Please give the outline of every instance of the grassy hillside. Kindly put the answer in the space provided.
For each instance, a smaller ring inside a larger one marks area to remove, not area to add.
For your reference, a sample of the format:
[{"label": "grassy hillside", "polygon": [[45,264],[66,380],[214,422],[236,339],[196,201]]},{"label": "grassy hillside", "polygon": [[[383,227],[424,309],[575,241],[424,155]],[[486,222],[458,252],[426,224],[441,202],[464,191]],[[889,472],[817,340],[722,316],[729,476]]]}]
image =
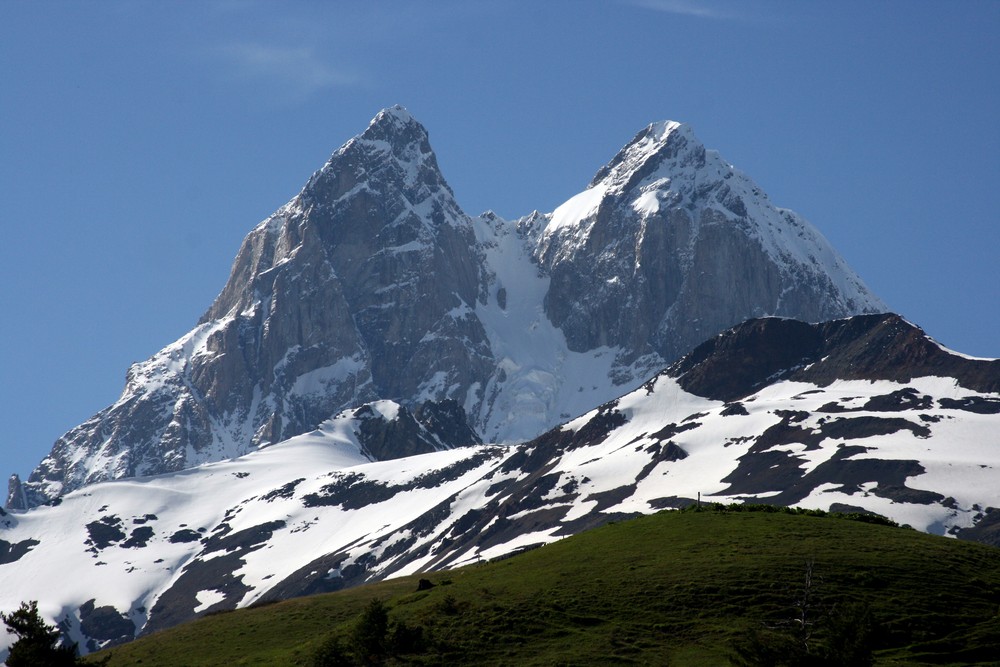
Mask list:
[{"label": "grassy hillside", "polygon": [[[1000,664],[1000,549],[926,535],[915,531],[836,518],[761,512],[708,512],[668,512],[606,526],[506,560],[427,576],[437,586],[418,592],[418,577],[404,578],[333,594],[292,600],[248,610],[215,615],[108,651],[111,665],[175,666],[218,665],[311,665],[323,645],[330,664],[339,664],[332,644],[339,641],[342,657],[357,663],[367,633],[369,664],[529,665],[732,665],[739,646],[752,661],[776,646],[791,655],[801,646],[803,616],[811,658],[785,664],[821,664],[815,655],[841,649],[870,628],[876,664]],[[381,636],[375,598],[388,610],[389,628],[381,649],[371,635]]]}]

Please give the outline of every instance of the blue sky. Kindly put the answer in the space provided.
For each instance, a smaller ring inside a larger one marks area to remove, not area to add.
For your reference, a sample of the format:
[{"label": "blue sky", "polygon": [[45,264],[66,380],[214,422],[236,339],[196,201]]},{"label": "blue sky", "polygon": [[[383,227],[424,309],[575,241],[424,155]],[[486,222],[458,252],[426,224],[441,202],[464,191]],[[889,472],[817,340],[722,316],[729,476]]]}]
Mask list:
[{"label": "blue sky", "polygon": [[1000,356],[1000,69],[1000,2],[840,2],[644,0],[353,2],[126,1],[78,2],[0,0],[0,369],[0,472],[29,473],[61,434],[117,399],[129,364],[146,358],[193,327],[222,286],[242,238],[255,224],[296,194],[310,174],[383,107],[402,103],[427,127],[446,178],[470,215],[491,208],[506,217],[550,210],[585,187],[598,168],[647,123],[665,118],[689,122],[701,140],[756,180],[777,205],[792,208],[814,223],[886,303],[950,347],[979,356]]}]

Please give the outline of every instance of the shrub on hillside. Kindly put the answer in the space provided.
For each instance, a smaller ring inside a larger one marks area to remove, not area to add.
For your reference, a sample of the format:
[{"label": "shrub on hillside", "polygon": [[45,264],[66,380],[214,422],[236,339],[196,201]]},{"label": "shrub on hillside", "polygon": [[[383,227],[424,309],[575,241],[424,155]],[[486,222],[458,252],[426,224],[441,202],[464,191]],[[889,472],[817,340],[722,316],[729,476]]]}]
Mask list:
[{"label": "shrub on hillside", "polygon": [[357,665],[380,665],[386,663],[391,657],[406,654],[420,653],[426,649],[427,644],[422,626],[409,626],[401,620],[390,621],[386,605],[380,599],[373,599],[356,620],[351,630],[346,643],[337,635],[332,636],[324,642],[313,656],[312,667],[345,667]]}]

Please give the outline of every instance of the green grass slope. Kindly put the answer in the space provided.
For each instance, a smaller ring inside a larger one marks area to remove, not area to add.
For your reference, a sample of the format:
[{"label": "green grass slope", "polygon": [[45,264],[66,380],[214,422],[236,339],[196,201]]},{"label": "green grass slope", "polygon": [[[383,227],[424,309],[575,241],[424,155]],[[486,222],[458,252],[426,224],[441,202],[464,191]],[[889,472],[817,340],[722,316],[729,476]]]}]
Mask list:
[{"label": "green grass slope", "polygon": [[[403,578],[340,592],[211,616],[96,655],[110,658],[109,666],[412,664],[417,665],[736,665],[739,646],[748,664],[845,664],[845,644],[869,636],[876,665],[941,665],[1000,664],[1000,549],[922,534],[915,531],[836,518],[784,513],[704,510],[664,513],[613,524],[498,562],[425,576],[437,585],[418,592],[418,577]],[[373,617],[371,601],[378,599],[388,611],[388,630]],[[315,661],[319,650],[325,646],[326,663]]]}]

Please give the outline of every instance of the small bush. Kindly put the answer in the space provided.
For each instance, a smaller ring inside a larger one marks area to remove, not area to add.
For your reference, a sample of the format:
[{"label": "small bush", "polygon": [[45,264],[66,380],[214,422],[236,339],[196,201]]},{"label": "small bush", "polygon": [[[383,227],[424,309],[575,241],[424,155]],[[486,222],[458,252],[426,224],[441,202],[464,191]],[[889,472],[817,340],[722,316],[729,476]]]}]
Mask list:
[{"label": "small bush", "polygon": [[386,637],[388,629],[388,612],[384,603],[378,599],[373,599],[358,619],[351,634],[351,649],[362,664],[378,664],[381,658],[386,655]]},{"label": "small bush", "polygon": [[453,595],[447,594],[436,603],[437,610],[441,613],[447,615],[457,615],[459,612],[459,603]]},{"label": "small bush", "polygon": [[317,650],[312,659],[311,667],[345,667],[357,665],[382,665],[392,656],[421,653],[427,650],[429,640],[421,626],[410,626],[398,619],[390,622],[386,605],[380,599],[373,599],[357,618],[351,630],[346,643],[337,635],[330,636]]},{"label": "small bush", "polygon": [[390,624],[385,644],[389,652],[394,655],[419,653],[425,650],[426,644],[422,627],[418,626],[411,627],[401,620],[397,620]]},{"label": "small bush", "polygon": [[335,636],[329,638],[324,642],[313,656],[312,667],[352,667],[355,663],[346,651],[340,638]]}]

